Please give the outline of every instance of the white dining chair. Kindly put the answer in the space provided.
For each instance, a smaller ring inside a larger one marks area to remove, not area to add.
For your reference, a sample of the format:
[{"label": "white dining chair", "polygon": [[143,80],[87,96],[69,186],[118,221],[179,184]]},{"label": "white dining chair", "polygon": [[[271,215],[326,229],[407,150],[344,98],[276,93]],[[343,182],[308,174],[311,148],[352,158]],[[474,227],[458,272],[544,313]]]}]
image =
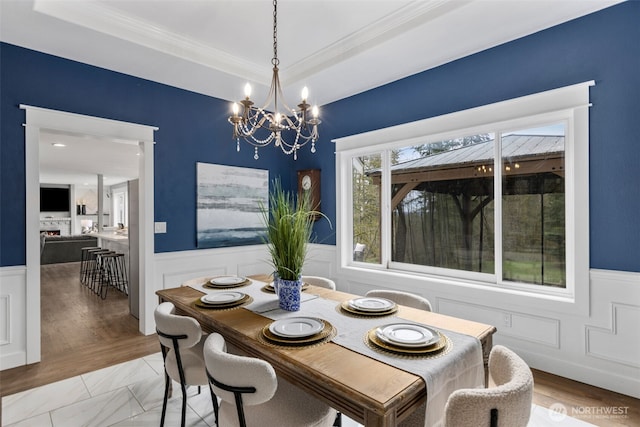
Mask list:
[{"label": "white dining chair", "polygon": [[[165,373],[165,387],[160,427],[164,425],[167,403],[172,380],[180,383],[183,396],[181,426],[185,426],[187,395],[186,386],[197,386],[200,393],[200,387],[208,384],[203,352],[204,339],[200,324],[193,318],[174,314],[175,306],[169,302],[164,302],[157,306],[154,312],[155,323],[164,361]],[[213,394],[212,399],[214,406],[214,413],[217,413],[217,400]]]},{"label": "white dining chair", "polygon": [[303,283],[307,283],[311,285],[329,289],[332,290],[336,290],[336,285],[334,281],[330,279],[324,277],[316,276],[307,276],[303,275],[301,278]]},{"label": "white dining chair", "polygon": [[490,384],[488,388],[482,389],[461,389],[456,391],[449,396],[445,410],[445,427],[471,427],[479,425],[489,425],[493,427],[526,427],[529,421],[532,403],[534,382],[531,370],[526,363],[514,352],[500,344],[492,348],[489,359],[489,366]]},{"label": "white dining chair", "polygon": [[206,339],[204,347],[204,356],[212,394],[221,398],[218,414],[219,425],[226,427],[258,427],[267,426],[290,427],[330,427],[335,419],[336,411],[307,393],[277,376],[272,366],[264,360],[227,353],[224,339],[221,334],[213,333]]},{"label": "white dining chair", "polygon": [[[530,417],[533,395],[533,378],[530,368],[518,355],[511,350],[501,345],[495,345],[492,350],[489,359],[489,372],[490,382],[488,388],[464,389],[458,389],[449,396],[444,409],[444,427],[475,427],[479,426],[502,427],[527,427]],[[401,422],[399,427],[423,427],[424,417],[418,413]]]},{"label": "white dining chair", "polygon": [[391,290],[371,290],[366,293],[366,297],[376,297],[388,299],[398,304],[427,311],[432,311],[432,307],[429,300],[421,296],[406,292]]}]

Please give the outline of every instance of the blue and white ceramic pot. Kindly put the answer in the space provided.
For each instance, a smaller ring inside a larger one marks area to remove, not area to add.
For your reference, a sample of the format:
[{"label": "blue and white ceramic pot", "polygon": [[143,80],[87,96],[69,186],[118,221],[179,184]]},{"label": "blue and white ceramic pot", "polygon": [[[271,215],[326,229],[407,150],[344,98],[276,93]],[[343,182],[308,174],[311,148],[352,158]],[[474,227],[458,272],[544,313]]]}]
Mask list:
[{"label": "blue and white ceramic pot", "polygon": [[291,311],[296,311],[300,310],[300,305],[302,282],[300,278],[297,280],[286,280],[279,278],[276,273],[274,276],[274,289],[275,289],[279,299],[279,307],[284,310]]}]

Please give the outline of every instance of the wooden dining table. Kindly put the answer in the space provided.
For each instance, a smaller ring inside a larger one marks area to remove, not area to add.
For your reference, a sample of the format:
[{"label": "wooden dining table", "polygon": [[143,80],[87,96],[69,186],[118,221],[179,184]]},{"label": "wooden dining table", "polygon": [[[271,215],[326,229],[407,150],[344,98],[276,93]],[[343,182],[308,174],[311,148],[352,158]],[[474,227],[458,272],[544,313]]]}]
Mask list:
[{"label": "wooden dining table", "polygon": [[[228,310],[213,310],[199,307],[193,302],[203,296],[203,292],[188,286],[157,291],[160,302],[171,302],[176,306],[177,313],[195,318],[206,333],[216,332],[221,334],[229,344],[245,354],[268,361],[274,368],[278,375],[367,427],[386,427],[395,426],[426,402],[427,392],[423,378],[368,357],[330,341],[316,346],[290,348],[266,345],[258,339],[262,331],[273,320],[243,308]],[[431,312],[400,306],[396,316],[409,320],[475,337],[481,341],[486,373],[488,357],[492,344],[492,336],[497,329],[493,326]],[[305,292],[339,303],[357,297],[348,293],[310,286]],[[269,283],[269,276],[250,276],[256,280]]]}]

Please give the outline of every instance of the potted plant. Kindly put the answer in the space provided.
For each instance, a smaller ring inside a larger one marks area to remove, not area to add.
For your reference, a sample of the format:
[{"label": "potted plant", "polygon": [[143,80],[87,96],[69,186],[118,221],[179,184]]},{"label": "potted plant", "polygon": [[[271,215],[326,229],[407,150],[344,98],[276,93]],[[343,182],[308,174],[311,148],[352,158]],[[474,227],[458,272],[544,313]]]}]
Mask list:
[{"label": "potted plant", "polygon": [[279,298],[280,308],[291,311],[297,311],[300,307],[300,291],[302,286],[301,275],[307,252],[307,248],[312,232],[315,216],[323,214],[311,210],[307,191],[300,199],[291,192],[285,191],[282,187],[280,182],[277,178],[273,183],[273,188],[269,195],[269,207],[260,206],[266,231],[264,238],[271,257],[271,261],[274,271],[274,288]]}]

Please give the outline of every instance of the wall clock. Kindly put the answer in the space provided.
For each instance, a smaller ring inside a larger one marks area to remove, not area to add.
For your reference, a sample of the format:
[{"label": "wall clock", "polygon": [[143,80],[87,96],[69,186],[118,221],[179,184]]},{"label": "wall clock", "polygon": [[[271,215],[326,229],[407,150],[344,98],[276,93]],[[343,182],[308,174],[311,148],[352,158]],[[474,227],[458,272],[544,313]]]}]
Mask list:
[{"label": "wall clock", "polygon": [[[320,195],[321,194],[320,187],[320,169],[309,169],[305,170],[301,170],[297,171],[298,177],[298,193],[299,197],[303,197],[306,192],[308,192],[310,199],[310,205],[312,210],[319,211],[321,210],[320,203],[321,200]],[[315,220],[318,217],[317,214]]]}]

